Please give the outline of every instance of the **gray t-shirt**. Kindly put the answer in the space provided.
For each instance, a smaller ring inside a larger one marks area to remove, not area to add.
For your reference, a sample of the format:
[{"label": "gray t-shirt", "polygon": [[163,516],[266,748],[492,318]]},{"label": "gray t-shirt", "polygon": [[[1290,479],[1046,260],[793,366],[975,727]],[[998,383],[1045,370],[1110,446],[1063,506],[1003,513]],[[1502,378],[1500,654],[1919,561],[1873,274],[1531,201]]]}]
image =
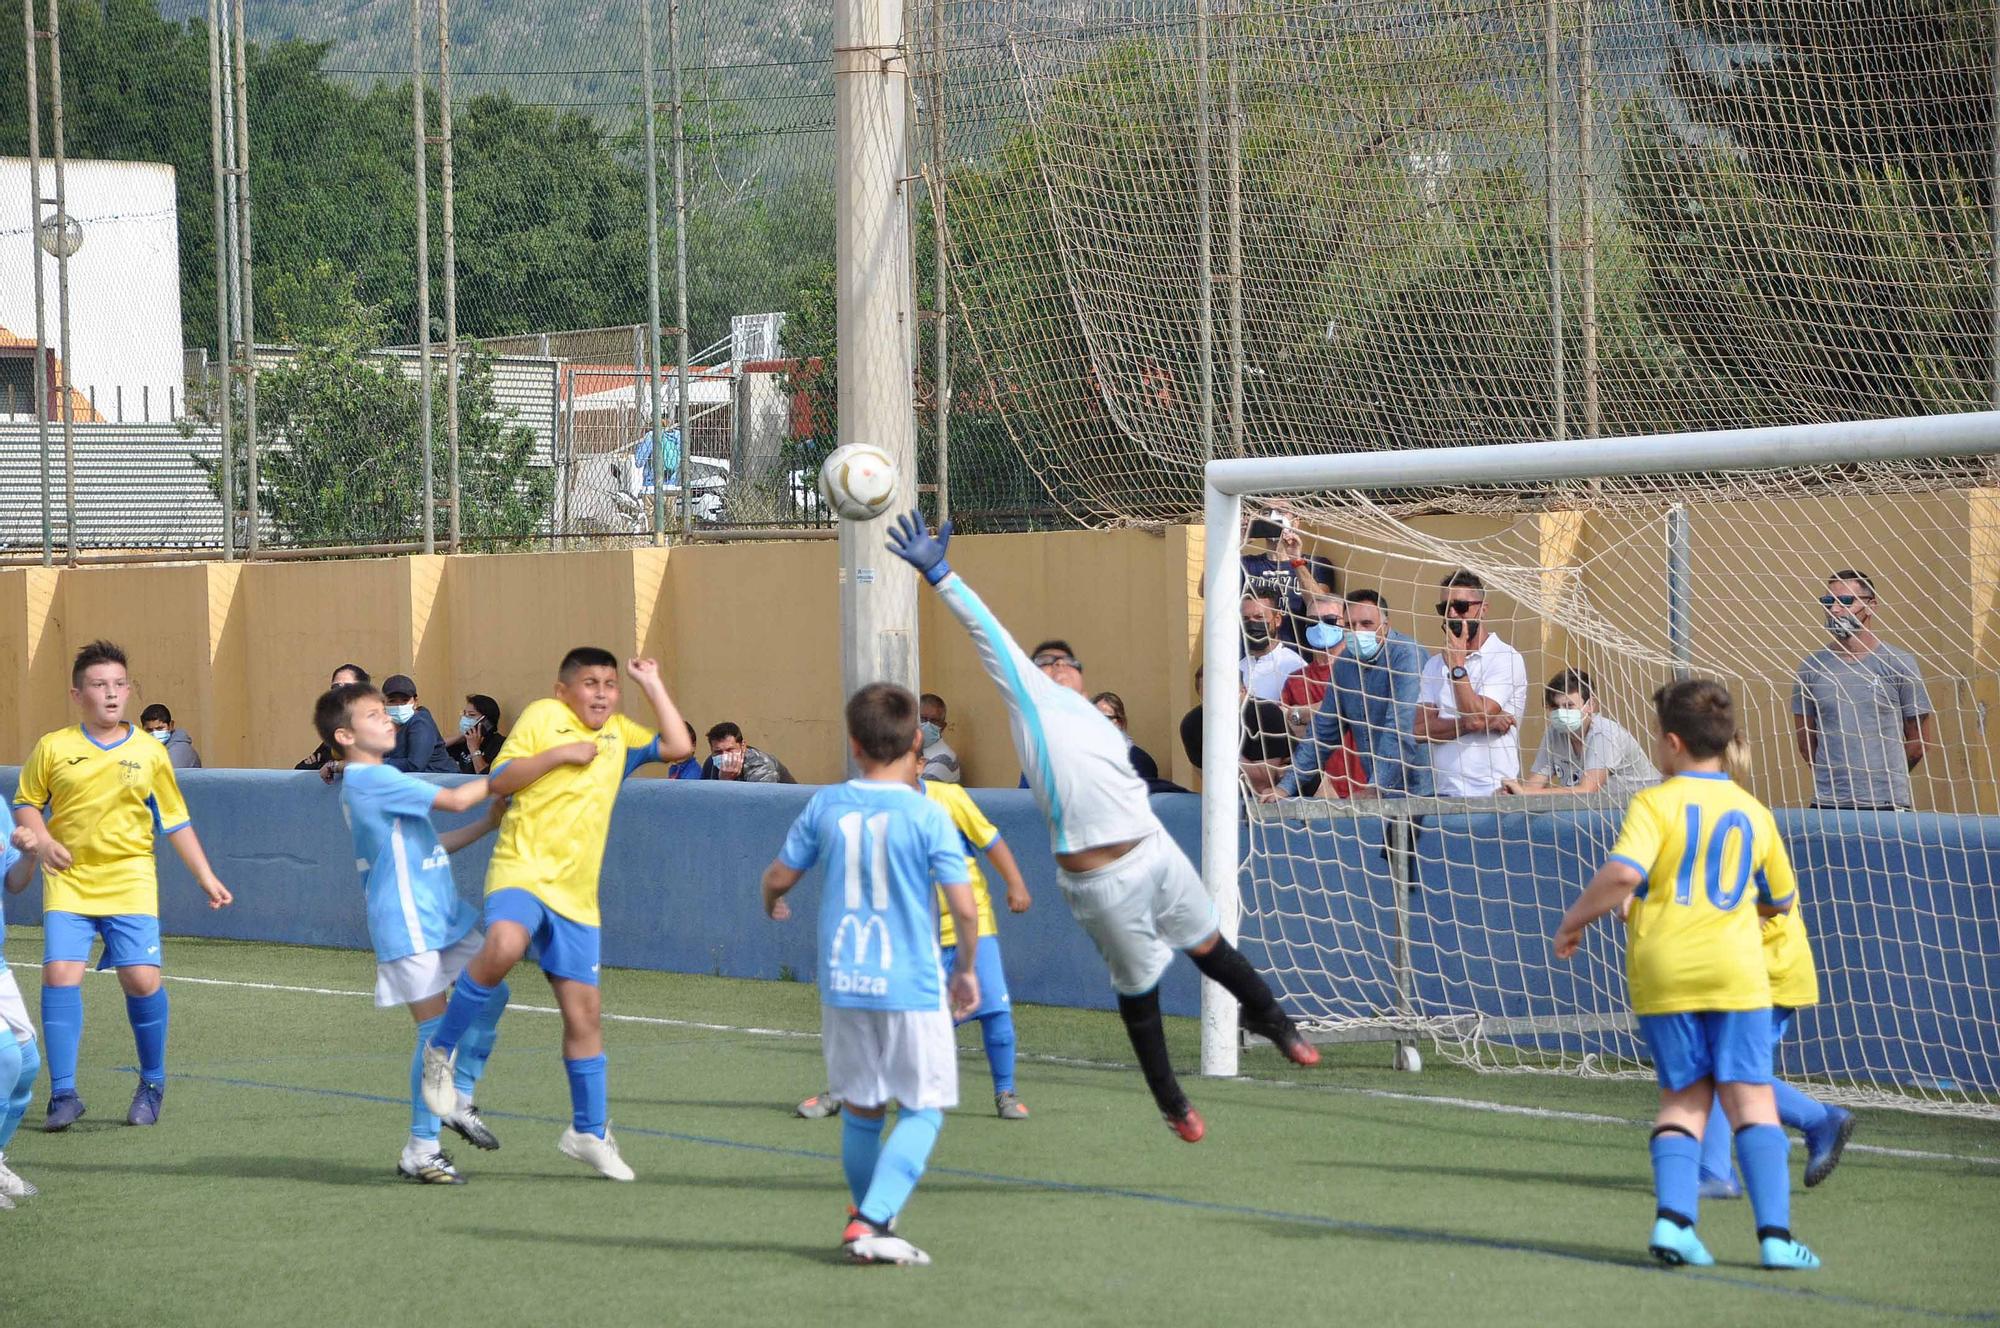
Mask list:
[{"label": "gray t-shirt", "polygon": [[1792,713],[1803,716],[1817,740],[1813,765],[1815,804],[1834,807],[1912,807],[1913,801],[1904,740],[1904,720],[1933,713],[1916,658],[1906,651],[1880,642],[1858,659],[1830,646],[1814,652],[1802,662],[1793,694]]},{"label": "gray t-shirt", "polygon": [[1548,777],[1553,787],[1574,788],[1588,770],[1603,769],[1609,774],[1603,791],[1625,798],[1662,780],[1641,743],[1627,730],[1604,715],[1593,716],[1579,746],[1571,737],[1550,726],[1545,732],[1530,770]]}]

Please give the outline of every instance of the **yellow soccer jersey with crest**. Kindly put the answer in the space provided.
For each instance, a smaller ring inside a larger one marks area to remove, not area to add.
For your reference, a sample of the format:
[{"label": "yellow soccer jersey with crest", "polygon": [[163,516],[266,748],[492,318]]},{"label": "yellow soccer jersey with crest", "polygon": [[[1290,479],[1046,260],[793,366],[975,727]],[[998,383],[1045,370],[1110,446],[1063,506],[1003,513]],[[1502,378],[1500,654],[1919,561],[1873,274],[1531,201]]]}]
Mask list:
[{"label": "yellow soccer jersey with crest", "polygon": [[44,873],[44,909],[96,916],[127,914],[158,915],[158,892],[154,853],[156,837],[188,826],[190,818],[165,746],[127,724],[125,737],[108,745],[97,742],[79,725],[51,732],[38,741],[22,771],[13,804],[45,809],[49,832],[71,852],[72,865],[67,871]]},{"label": "yellow soccer jersey with crest", "polygon": [[1772,984],[1756,906],[1784,907],[1796,903],[1797,881],[1770,811],[1723,774],[1686,773],[1635,794],[1611,856],[1645,875],[1630,915],[1627,942],[1627,970],[1632,1008],[1640,1015],[1767,1008],[1773,1003]]},{"label": "yellow soccer jersey with crest", "polygon": [[595,741],[599,754],[588,766],[559,765],[512,796],[486,876],[486,894],[516,888],[528,891],[563,917],[590,926],[600,925],[599,876],[613,806],[621,783],[630,771],[658,756],[656,734],[620,713],[613,713],[602,727],[592,731],[559,699],[543,698],[525,708],[494,762],[495,773],[508,762],[578,741]]},{"label": "yellow soccer jersey with crest", "polygon": [[[966,864],[977,907],[979,936],[998,935],[997,921],[988,886],[978,863],[976,852],[985,850],[1001,837],[998,829],[984,815],[963,788],[955,783],[922,781],[926,796],[946,811],[966,847]],[[941,922],[940,946],[956,946],[956,926],[941,888],[937,893]]]}]

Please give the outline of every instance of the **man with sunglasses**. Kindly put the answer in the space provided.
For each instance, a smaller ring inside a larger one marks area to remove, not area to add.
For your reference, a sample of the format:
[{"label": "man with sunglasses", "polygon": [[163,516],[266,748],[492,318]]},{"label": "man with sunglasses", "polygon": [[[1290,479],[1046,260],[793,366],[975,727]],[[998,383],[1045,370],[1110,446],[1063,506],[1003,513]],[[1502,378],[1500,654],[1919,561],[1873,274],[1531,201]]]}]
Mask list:
[{"label": "man with sunglasses", "polygon": [[1459,570],[1442,581],[1443,596],[1436,607],[1446,633],[1440,651],[1426,662],[1421,680],[1417,718],[1417,738],[1431,744],[1437,794],[1449,797],[1483,797],[1499,793],[1504,781],[1521,776],[1518,725],[1526,707],[1530,682],[1522,655],[1485,626],[1486,602],[1483,581],[1470,570]]},{"label": "man with sunglasses", "polygon": [[1798,750],[1814,771],[1814,807],[1866,810],[1892,810],[1913,808],[1911,773],[1936,739],[1935,718],[1917,659],[1908,652],[1882,641],[1873,629],[1878,597],[1867,574],[1843,569],[1830,575],[1819,601],[1832,642],[1801,662],[1791,707]]}]

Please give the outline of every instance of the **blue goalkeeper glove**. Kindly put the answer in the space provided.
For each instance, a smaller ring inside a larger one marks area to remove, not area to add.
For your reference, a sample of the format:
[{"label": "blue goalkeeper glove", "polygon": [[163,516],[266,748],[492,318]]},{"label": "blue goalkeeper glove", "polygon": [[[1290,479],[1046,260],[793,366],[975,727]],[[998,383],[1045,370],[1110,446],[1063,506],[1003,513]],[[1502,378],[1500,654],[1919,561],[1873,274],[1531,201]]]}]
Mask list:
[{"label": "blue goalkeeper glove", "polygon": [[953,532],[953,524],[948,520],[940,527],[935,536],[928,534],[919,513],[912,511],[897,518],[888,541],[889,551],[918,569],[934,587],[953,571],[946,560],[947,546]]}]

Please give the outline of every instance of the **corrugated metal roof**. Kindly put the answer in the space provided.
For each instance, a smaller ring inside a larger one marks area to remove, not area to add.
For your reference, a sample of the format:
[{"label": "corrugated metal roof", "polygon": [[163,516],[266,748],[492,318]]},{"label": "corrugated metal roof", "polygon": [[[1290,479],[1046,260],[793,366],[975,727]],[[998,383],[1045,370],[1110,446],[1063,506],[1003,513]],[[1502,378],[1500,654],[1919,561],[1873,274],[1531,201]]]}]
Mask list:
[{"label": "corrugated metal roof", "polygon": [[[534,458],[537,465],[556,465],[559,427],[558,384],[559,361],[552,358],[521,356],[493,357],[493,388],[496,405],[534,433],[536,442]],[[266,368],[289,361],[295,353],[286,347],[259,347],[258,364]],[[414,350],[389,350],[380,353],[400,361],[408,377],[417,378],[420,355]],[[433,348],[433,372],[438,375],[438,389],[441,393],[444,359],[441,348]]]},{"label": "corrugated metal roof", "polygon": [[[220,432],[211,428],[187,437],[171,423],[76,426],[77,544],[92,548],[201,549],[221,547],[223,511],[194,458],[216,459]],[[12,551],[41,549],[41,478],[37,428],[32,423],[0,422],[0,548]],[[57,545],[63,542],[65,481],[61,428],[50,428],[51,520]]]}]

